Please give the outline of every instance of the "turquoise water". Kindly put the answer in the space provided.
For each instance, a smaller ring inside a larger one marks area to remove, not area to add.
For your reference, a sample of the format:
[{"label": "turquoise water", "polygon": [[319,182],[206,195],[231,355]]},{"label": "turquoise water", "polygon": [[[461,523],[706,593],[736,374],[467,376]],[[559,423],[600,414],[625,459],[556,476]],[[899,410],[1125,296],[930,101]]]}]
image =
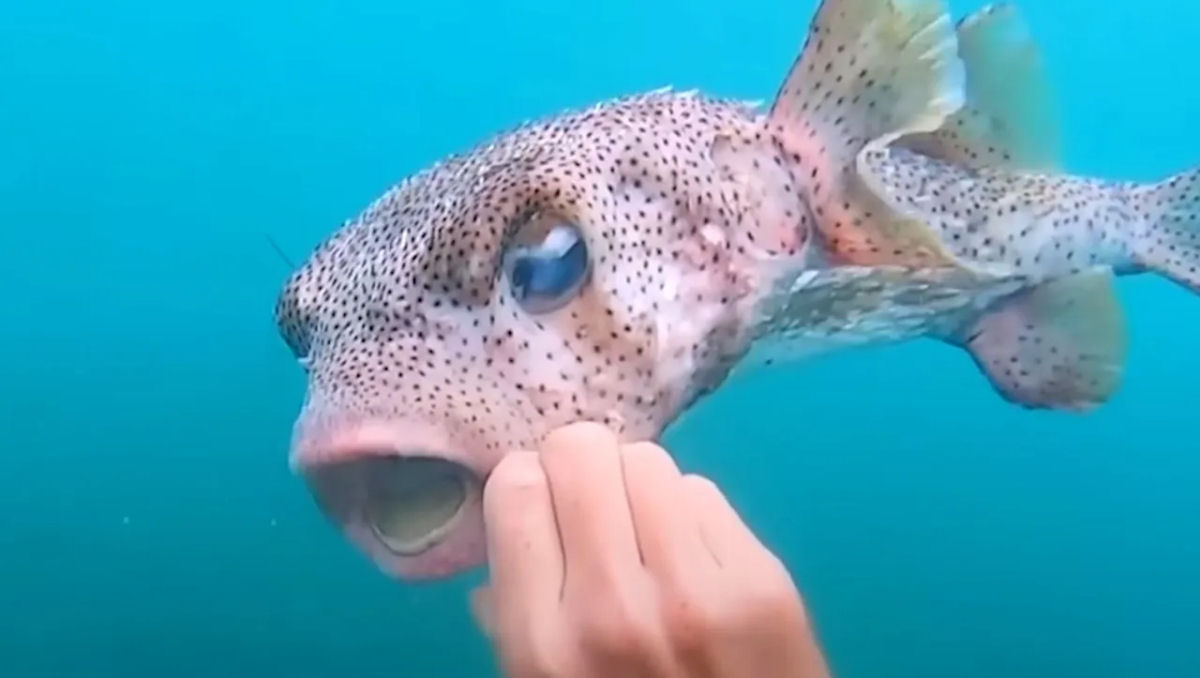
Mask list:
[{"label": "turquoise water", "polygon": [[[2,676],[491,676],[489,652],[466,617],[465,591],[480,575],[415,588],[386,580],[332,531],[285,465],[287,436],[302,393],[302,375],[273,329],[269,311],[286,269],[263,237],[269,232],[294,259],[403,175],[519,120],[667,84],[754,99],[771,96],[798,47],[816,2],[604,2],[580,7],[561,2],[212,2],[192,3],[46,1],[0,5],[0,651]],[[1126,385],[1114,403],[1090,417],[1029,413],[998,400],[964,355],[928,342],[859,351],[758,375],[704,402],[671,429],[666,439],[686,467],[714,476],[797,573],[840,677],[1189,677],[1200,675],[1200,459],[1196,420],[1200,302],[1165,282],[1148,278],[1123,281],[1133,343]],[[1024,1],[1061,97],[1071,170],[1134,179],[1155,179],[1200,161],[1200,94],[1194,32],[1200,7],[1170,0],[1134,3]]]}]

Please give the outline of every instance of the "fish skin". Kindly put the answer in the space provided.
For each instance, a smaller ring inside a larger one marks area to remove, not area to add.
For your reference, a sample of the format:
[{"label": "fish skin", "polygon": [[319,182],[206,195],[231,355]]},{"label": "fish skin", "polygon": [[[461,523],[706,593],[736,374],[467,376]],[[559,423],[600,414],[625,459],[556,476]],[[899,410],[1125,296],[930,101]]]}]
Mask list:
[{"label": "fish skin", "polygon": [[[992,353],[974,356],[1001,392],[1015,402],[1064,408],[1103,396],[1112,388],[1073,368],[1099,357],[1108,366],[1120,357],[1116,341],[1084,345],[1067,367],[1047,361],[1046,373],[1011,383],[997,360],[1017,337],[1010,320],[1071,306],[1071,295],[1103,293],[1102,285],[1057,285],[1049,299],[1029,292],[1059,276],[973,257],[927,212],[912,167],[959,157],[974,157],[981,127],[965,126],[967,137],[939,134],[971,111],[971,65],[959,59],[955,25],[940,0],[824,0],[802,50],[768,111],[692,92],[654,91],[535,121],[452,156],[401,182],[336,231],[286,280],[275,310],[281,334],[309,375],[307,395],[293,431],[291,466],[306,479],[322,509],[385,573],[404,579],[443,577],[482,564],[486,550],[478,487],[447,533],[420,554],[399,554],[385,547],[364,522],[363,503],[373,458],[431,457],[458,463],[481,482],[507,450],[532,448],[552,429],[580,420],[602,421],[627,440],[656,438],[684,410],[739,371],[793,355],[927,337]],[[504,253],[556,223],[573,223],[587,242],[592,271],[578,295],[560,310],[532,316],[519,305],[505,279]],[[1048,336],[1074,342],[1091,327],[1088,313],[1112,311],[1096,302]],[[1130,186],[1174,216],[1175,196]],[[1020,360],[1044,360],[1038,351],[1013,351]],[[1093,264],[1121,268],[1099,256]],[[1021,171],[1020,157],[1004,171]]]},{"label": "fish skin", "polygon": [[929,227],[957,265],[984,275],[1024,279],[1023,288],[953,327],[930,328],[928,335],[967,351],[1001,397],[1028,409],[1088,412],[1110,401],[1121,387],[1128,349],[1124,312],[1115,294],[1115,277],[1153,272],[1200,293],[1200,169],[1185,171],[1159,182],[1134,182],[1073,175],[1061,169],[1059,130],[1053,99],[1031,31],[1010,2],[985,7],[959,24],[959,53],[967,68],[965,105],[934,132],[906,135],[891,144],[865,147],[857,160],[860,176],[894,213]]},{"label": "fish skin", "polygon": [[[420,173],[387,193],[318,248],[285,285],[276,312],[282,334],[308,370],[309,390],[293,434],[292,465],[308,479],[324,508],[386,571],[406,579],[446,575],[481,561],[483,538],[478,506],[455,533],[422,557],[398,557],[380,548],[340,498],[357,492],[323,470],[375,455],[428,454],[460,463],[483,479],[507,450],[532,448],[548,431],[579,419],[603,422],[628,439],[656,438],[671,419],[721,380],[749,342],[749,319],[775,262],[802,258],[810,218],[787,172],[764,173],[744,182],[731,169],[738,164],[783,167],[758,115],[734,102],[669,91],[622,99],[524,126]],[[580,226],[590,248],[592,280],[572,303],[560,311],[535,318],[522,310],[505,283],[501,255],[519,233],[550,214]]]}]

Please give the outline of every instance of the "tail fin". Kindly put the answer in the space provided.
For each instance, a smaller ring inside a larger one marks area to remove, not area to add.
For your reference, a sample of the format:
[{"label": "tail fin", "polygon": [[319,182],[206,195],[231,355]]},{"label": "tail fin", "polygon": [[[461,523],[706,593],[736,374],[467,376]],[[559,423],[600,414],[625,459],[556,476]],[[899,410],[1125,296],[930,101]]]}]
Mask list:
[{"label": "tail fin", "polygon": [[1135,257],[1142,266],[1162,274],[1200,295],[1200,168],[1195,168],[1160,183],[1133,189],[1131,203],[1136,212],[1143,217],[1145,226],[1135,247]]}]

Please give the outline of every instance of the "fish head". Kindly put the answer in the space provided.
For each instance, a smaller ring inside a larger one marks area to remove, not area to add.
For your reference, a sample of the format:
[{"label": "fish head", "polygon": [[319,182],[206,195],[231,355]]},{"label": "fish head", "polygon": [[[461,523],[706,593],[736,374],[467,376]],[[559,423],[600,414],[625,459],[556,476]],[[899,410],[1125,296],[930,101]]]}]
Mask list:
[{"label": "fish head", "polygon": [[656,92],[529,124],[423,171],[390,190],[322,244],[285,284],[275,312],[280,332],[308,372],[307,396],[293,433],[291,464],[304,477],[323,511],[384,571],[403,580],[448,576],[485,562],[481,487],[505,452],[533,448],[551,429],[577,421],[603,422],[626,440],[653,439],[686,407],[719,384],[747,346],[752,315],[777,266],[803,256],[809,215],[762,130],[762,119],[745,106],[684,93]]}]

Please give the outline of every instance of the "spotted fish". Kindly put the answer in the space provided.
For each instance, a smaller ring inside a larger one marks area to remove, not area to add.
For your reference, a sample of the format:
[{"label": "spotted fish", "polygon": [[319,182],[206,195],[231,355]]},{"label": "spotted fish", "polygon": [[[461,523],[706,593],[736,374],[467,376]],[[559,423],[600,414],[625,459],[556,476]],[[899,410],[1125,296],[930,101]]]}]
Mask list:
[{"label": "spotted fish", "polygon": [[687,407],[746,367],[841,346],[934,337],[969,350],[1003,395],[1031,407],[1073,409],[1102,401],[1116,386],[1123,342],[1111,275],[1153,270],[1196,288],[1200,245],[1193,174],[1150,186],[1080,179],[1056,172],[1055,123],[1031,41],[1011,8],[990,7],[956,26],[940,0],[825,0],[817,10],[800,54],[768,110],[690,92],[656,91],[529,123],[423,170],[389,190],[326,240],[287,280],[275,310],[280,332],[308,374],[308,391],[293,433],[291,460],[326,514],[385,572],[405,580],[445,576],[483,563],[485,551],[480,495],[483,481],[505,451],[532,447],[548,430],[578,420],[604,421],[627,439],[654,438]]}]

